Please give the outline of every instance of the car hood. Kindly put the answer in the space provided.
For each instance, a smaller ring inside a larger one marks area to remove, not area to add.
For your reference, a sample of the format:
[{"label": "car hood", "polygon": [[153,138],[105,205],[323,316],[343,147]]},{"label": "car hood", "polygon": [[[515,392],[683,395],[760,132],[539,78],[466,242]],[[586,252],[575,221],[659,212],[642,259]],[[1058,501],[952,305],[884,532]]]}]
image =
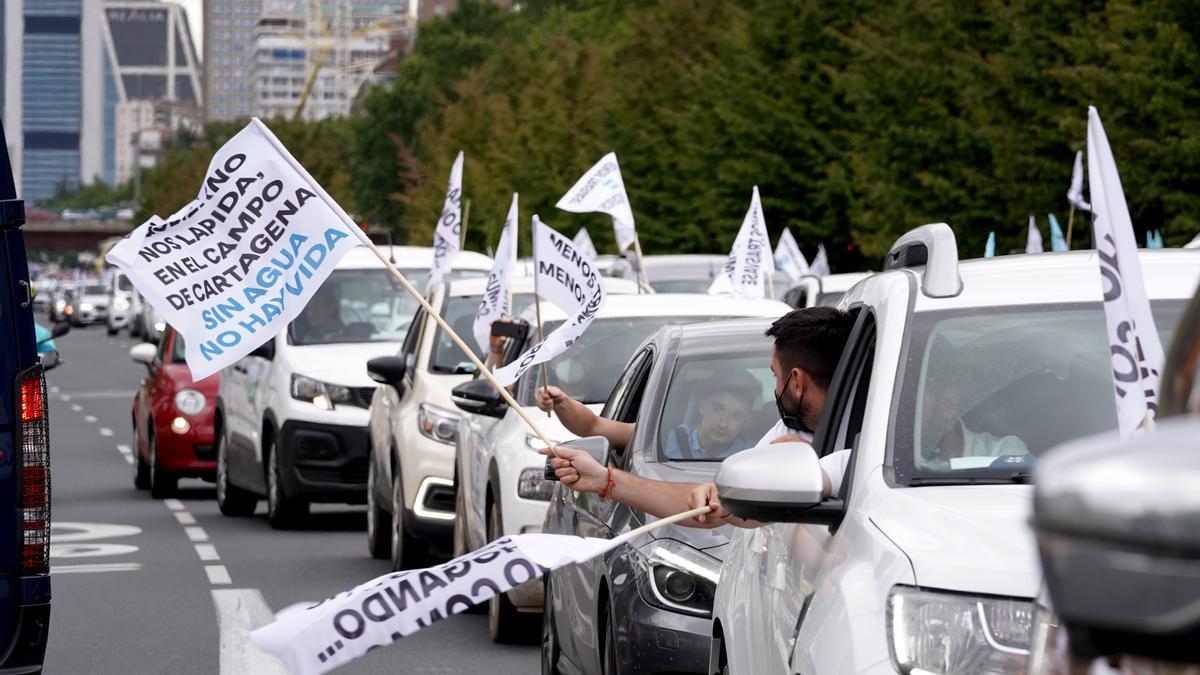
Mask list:
[{"label": "car hood", "polygon": [[207,396],[214,397],[218,394],[220,382],[220,371],[198,381],[192,380],[190,369],[184,364],[170,364],[163,367],[163,373],[174,385],[176,389],[192,388]]},{"label": "car hood", "polygon": [[[732,525],[713,529],[701,529],[676,525],[668,525],[654,531],[650,536],[654,539],[673,539],[703,551],[723,561],[729,551],[729,539],[732,533]],[[702,483],[712,481],[719,466],[720,462],[645,462],[634,468],[638,475],[655,480],[671,482]],[[656,520],[653,516],[643,515],[647,523]]]},{"label": "car hood", "polygon": [[871,511],[870,519],[911,561],[917,586],[964,592],[1031,598],[1036,596],[1041,577],[1035,542],[1028,523],[1031,511],[1032,485],[1003,485],[999,486],[953,486],[889,489]]},{"label": "car hood", "polygon": [[355,387],[373,387],[378,384],[367,376],[366,362],[372,358],[396,355],[400,348],[400,342],[370,342],[363,343],[328,344],[292,347],[290,357],[294,373],[307,376],[327,383]]}]

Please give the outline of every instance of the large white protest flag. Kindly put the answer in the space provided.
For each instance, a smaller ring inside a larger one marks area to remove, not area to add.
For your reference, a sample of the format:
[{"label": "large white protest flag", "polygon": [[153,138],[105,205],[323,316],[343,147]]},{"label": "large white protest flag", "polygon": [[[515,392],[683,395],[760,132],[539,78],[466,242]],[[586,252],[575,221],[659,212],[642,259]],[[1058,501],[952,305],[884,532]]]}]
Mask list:
[{"label": "large white protest flag", "polygon": [[1125,437],[1153,428],[1160,383],[1160,370],[1164,362],[1164,352],[1151,310],[1140,267],[1137,244],[1117,167],[1099,115],[1094,107],[1088,107],[1087,158],[1094,234],[1104,295],[1104,307],[1110,347],[1115,398],[1120,432]]},{"label": "large white protest flag", "polygon": [[625,252],[637,239],[633,216],[615,153],[610,152],[593,165],[557,203],[557,208],[567,211],[580,213],[591,212],[605,212],[612,217],[618,253]]},{"label": "large white protest flag", "polygon": [[462,179],[464,155],[461,150],[456,157],[451,169],[444,205],[434,233],[434,256],[425,290],[426,294],[450,272],[461,247],[461,221]]},{"label": "large white protest flag", "polygon": [[215,153],[196,199],[165,221],[154,216],[109,250],[106,259],[121,269],[150,304],[185,338],[186,359],[194,380],[203,379],[245,355],[280,332],[302,309],[344,254],[360,242],[361,233],[347,222],[348,218],[266,127],[256,118]]},{"label": "large white protest flag", "polygon": [[722,270],[713,281],[708,290],[708,294],[730,293],[743,298],[766,298],[766,277],[774,272],[774,264],[757,186],[752,191],[751,202],[730,253]]},{"label": "large white protest flag", "polygon": [[579,252],[593,262],[597,259],[598,253],[586,227],[581,227],[573,239],[573,243]]},{"label": "large white protest flag", "polygon": [[531,367],[549,360],[566,351],[582,335],[606,301],[606,292],[598,272],[593,264],[575,248],[571,240],[543,223],[533,215],[533,248],[535,289],[539,297],[552,303],[568,315],[569,319],[510,364],[495,371],[495,378],[506,386],[516,381]]},{"label": "large white protest flag", "polygon": [[484,352],[488,352],[490,331],[493,322],[511,313],[509,286],[509,278],[516,266],[518,235],[518,195],[514,193],[496,251],[493,267],[489,275],[484,293],[474,319],[473,332],[477,343]]},{"label": "large white protest flag", "polygon": [[815,276],[822,277],[829,275],[831,271],[825,247],[819,243],[817,253],[810,268],[810,273]]},{"label": "large white protest flag", "polygon": [[1091,204],[1084,200],[1082,191],[1083,185],[1083,174],[1082,151],[1077,151],[1074,162],[1073,168],[1072,179],[1067,194],[1067,198],[1074,208],[1089,213],[1092,209]]},{"label": "large white protest flag", "polygon": [[775,265],[786,273],[794,281],[809,273],[809,264],[800,249],[789,228],[785,227],[778,241],[774,254]]},{"label": "large white protest flag", "polygon": [[1043,240],[1037,225],[1035,216],[1030,215],[1028,223],[1027,241],[1025,251],[1027,253],[1033,253],[1044,252]]}]

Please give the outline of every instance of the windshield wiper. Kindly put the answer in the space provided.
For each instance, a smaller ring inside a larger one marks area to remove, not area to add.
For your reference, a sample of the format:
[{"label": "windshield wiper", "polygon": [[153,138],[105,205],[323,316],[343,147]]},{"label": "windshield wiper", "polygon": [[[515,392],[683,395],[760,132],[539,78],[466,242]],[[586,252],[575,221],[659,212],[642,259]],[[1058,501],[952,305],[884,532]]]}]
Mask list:
[{"label": "windshield wiper", "polygon": [[1031,482],[1031,472],[1025,471],[1018,471],[1006,475],[988,476],[919,476],[911,478],[908,483],[908,487],[972,485],[992,485],[1027,484]]}]

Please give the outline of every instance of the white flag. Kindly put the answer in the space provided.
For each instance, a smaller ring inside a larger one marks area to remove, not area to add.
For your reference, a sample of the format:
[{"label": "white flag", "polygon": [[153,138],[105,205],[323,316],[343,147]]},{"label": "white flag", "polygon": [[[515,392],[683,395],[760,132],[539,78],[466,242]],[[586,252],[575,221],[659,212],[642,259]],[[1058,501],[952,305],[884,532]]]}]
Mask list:
[{"label": "white flag", "polygon": [[442,619],[487,601],[493,596],[569,564],[581,563],[624,543],[622,538],[605,539],[549,534],[522,534],[501,538],[480,549],[434,567],[389,573],[318,603],[291,607],[280,612],[275,621],[251,632],[252,640],[258,648],[279,658],[293,675],[314,675],[336,669],[376,647],[388,645]]},{"label": "white flag", "polygon": [[511,204],[496,251],[493,267],[489,275],[484,293],[474,320],[473,331],[476,340],[483,352],[487,353],[490,345],[489,340],[492,323],[497,320],[511,313],[509,287],[510,273],[516,266],[518,234],[518,195],[514,192]]},{"label": "white flag", "polygon": [[1025,250],[1026,253],[1036,253],[1044,251],[1042,236],[1037,226],[1035,216],[1030,215],[1028,225],[1027,242]]},{"label": "white flag", "polygon": [[713,281],[708,290],[708,294],[729,293],[745,298],[766,298],[766,276],[774,272],[774,265],[757,185],[752,190],[751,203],[723,269]]},{"label": "white flag", "polygon": [[789,228],[785,228],[778,241],[774,254],[774,259],[776,266],[786,272],[793,281],[809,273],[809,266]]},{"label": "white flag", "polygon": [[826,251],[823,244],[818,244],[818,252],[810,268],[810,273],[815,276],[822,277],[831,273]]},{"label": "white flag", "polygon": [[637,237],[633,216],[615,153],[611,151],[589,169],[565,195],[557,203],[557,208],[567,211],[580,213],[591,212],[602,212],[610,215],[613,221],[618,253],[622,253],[633,244]]},{"label": "white flag", "polygon": [[592,263],[575,248],[571,240],[541,222],[538,216],[533,215],[533,237],[534,279],[537,295],[561,309],[569,318],[553,332],[510,364],[495,371],[494,376],[505,386],[517,381],[530,367],[545,362],[566,351],[582,335],[606,301],[606,292],[598,272]]},{"label": "white flag", "polygon": [[434,255],[425,290],[426,294],[449,273],[461,248],[461,220],[462,178],[464,155],[460,150],[452,166],[443,208],[434,233]]},{"label": "white flag", "polygon": [[1160,370],[1164,362],[1164,352],[1151,310],[1141,272],[1136,239],[1116,164],[1098,113],[1094,107],[1089,107],[1087,147],[1089,182],[1095,239],[1104,296],[1104,308],[1110,346],[1116,404],[1120,432],[1125,438],[1153,427],[1159,392]]},{"label": "white flag", "polygon": [[598,256],[598,253],[585,226],[581,228],[573,239],[573,243],[578,251],[590,260],[594,262]]},{"label": "white flag", "polygon": [[166,221],[154,216],[107,252],[106,260],[120,268],[154,309],[185,338],[187,362],[194,380],[200,380],[229,365],[279,333],[304,307],[344,254],[360,242],[364,234],[256,117],[213,156],[197,198]]},{"label": "white flag", "polygon": [[1070,186],[1067,193],[1067,197],[1070,203],[1077,209],[1086,212],[1091,212],[1092,208],[1090,204],[1084,200],[1082,192],[1083,184],[1082,151],[1077,151],[1074,162],[1072,178]]}]

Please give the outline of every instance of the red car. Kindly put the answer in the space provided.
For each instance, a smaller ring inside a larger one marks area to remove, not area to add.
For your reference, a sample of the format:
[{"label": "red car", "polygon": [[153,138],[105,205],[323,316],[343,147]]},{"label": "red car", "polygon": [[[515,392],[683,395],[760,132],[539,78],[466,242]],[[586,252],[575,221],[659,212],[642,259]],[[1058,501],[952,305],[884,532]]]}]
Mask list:
[{"label": "red car", "polygon": [[174,492],[179,478],[194,476],[214,483],[217,465],[213,429],[215,402],[219,386],[219,373],[194,383],[185,361],[184,339],[173,328],[168,327],[157,345],[142,343],[129,349],[132,360],[145,364],[149,370],[133,400],[132,415],[135,460],[134,482],[137,489],[149,489],[153,497],[162,498]]}]

